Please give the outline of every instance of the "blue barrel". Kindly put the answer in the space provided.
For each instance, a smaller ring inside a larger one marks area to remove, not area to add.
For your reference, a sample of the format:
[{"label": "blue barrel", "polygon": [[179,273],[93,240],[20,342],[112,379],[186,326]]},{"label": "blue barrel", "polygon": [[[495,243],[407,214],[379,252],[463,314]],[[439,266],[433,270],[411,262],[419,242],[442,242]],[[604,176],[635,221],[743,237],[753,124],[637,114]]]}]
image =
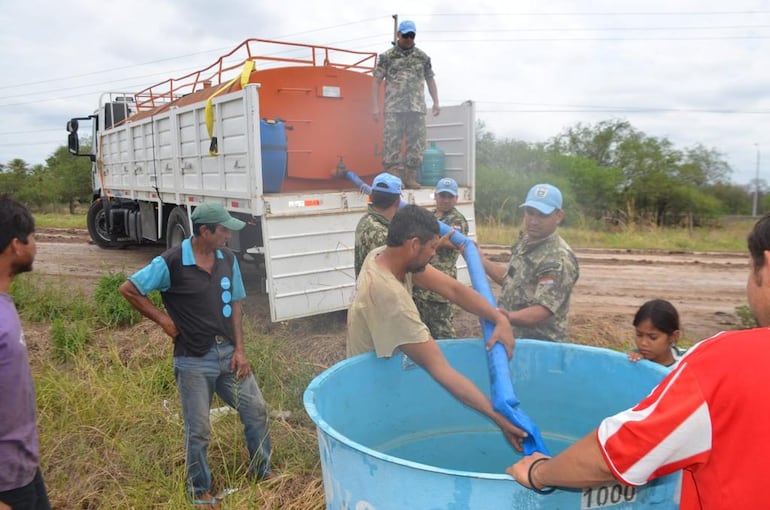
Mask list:
[{"label": "blue barrel", "polygon": [[420,177],[420,185],[433,187],[437,184],[438,180],[444,177],[445,169],[445,155],[444,151],[437,147],[435,142],[430,142],[429,147],[423,152],[423,162]]},{"label": "blue barrel", "polygon": [[287,141],[285,123],[281,120],[263,119],[260,122],[261,157],[262,167],[262,176],[264,192],[269,193],[276,193],[281,191],[281,187],[286,176],[287,164]]},{"label": "blue barrel", "polygon": [[[643,487],[631,488],[619,484],[584,490],[558,490],[549,495],[540,495],[519,485],[503,471],[520,458],[492,422],[459,403],[421,369],[400,354],[389,359],[378,359],[371,352],[337,363],[314,379],[304,393],[304,405],[317,429],[327,509],[405,510],[576,509],[586,508],[637,509],[678,509],[679,473],[658,479]],[[668,369],[649,362],[630,363],[624,354],[598,348],[530,340],[517,340],[515,355],[511,363],[513,381],[523,409],[537,423],[551,452],[555,454],[595,428],[601,419],[629,407],[643,398],[664,376]],[[440,340],[439,344],[450,363],[489,395],[489,381],[484,344],[480,339]]]}]

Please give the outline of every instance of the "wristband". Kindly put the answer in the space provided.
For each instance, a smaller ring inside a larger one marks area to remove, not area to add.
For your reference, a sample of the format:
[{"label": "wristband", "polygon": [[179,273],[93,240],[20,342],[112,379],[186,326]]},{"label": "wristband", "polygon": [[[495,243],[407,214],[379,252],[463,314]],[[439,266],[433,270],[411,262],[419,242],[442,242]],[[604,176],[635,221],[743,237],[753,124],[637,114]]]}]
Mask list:
[{"label": "wristband", "polygon": [[540,489],[535,486],[532,476],[534,467],[539,463],[549,460],[549,458],[544,457],[536,460],[529,467],[527,476],[529,485],[532,490],[540,494],[549,494],[555,491],[555,487],[544,487]]}]

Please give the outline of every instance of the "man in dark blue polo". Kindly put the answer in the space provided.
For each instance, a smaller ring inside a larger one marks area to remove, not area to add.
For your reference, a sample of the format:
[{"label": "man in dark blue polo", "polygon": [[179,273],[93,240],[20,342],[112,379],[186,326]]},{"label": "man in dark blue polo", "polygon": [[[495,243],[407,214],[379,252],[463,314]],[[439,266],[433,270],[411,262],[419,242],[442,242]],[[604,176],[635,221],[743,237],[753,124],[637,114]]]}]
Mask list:
[{"label": "man in dark blue polo", "polygon": [[[208,202],[200,205],[192,212],[193,236],[155,258],[145,267],[134,274],[120,287],[121,294],[142,314],[158,324],[172,338],[174,349],[174,373],[181,400],[185,429],[186,461],[188,488],[194,504],[217,504],[211,493],[211,476],[206,456],[210,433],[209,411],[214,391],[240,414],[250,455],[250,470],[257,479],[269,479],[275,476],[270,467],[271,446],[267,420],[268,414],[267,406],[250,368],[243,342],[241,300],[246,296],[237,260],[226,245],[232,234],[245,226],[244,221],[231,217],[221,204]],[[160,290],[166,312],[155,307],[146,296],[151,290]]]}]

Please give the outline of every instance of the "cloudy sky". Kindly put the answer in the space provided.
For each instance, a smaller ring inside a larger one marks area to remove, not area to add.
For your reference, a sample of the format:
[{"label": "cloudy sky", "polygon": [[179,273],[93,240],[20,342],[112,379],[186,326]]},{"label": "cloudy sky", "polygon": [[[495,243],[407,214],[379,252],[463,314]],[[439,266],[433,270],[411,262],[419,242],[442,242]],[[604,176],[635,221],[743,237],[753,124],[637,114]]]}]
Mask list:
[{"label": "cloudy sky", "polygon": [[754,178],[760,154],[760,177],[770,182],[770,6],[769,0],[642,0],[522,1],[517,2],[441,0],[379,2],[328,0],[232,0],[225,2],[194,0],[136,0],[124,2],[88,0],[4,2],[0,11],[0,119],[0,164],[19,157],[31,165],[42,163],[66,139],[65,120],[93,112],[102,92],[110,90],[134,91],[206,66],[248,37],[256,37],[380,52],[386,49],[393,34],[392,14],[417,22],[417,45],[431,54],[442,104],[476,101],[478,117],[495,136],[540,143],[577,123],[590,124],[621,117],[649,136],[666,137],[681,149],[700,144],[720,151],[734,170],[732,181],[744,185]]}]

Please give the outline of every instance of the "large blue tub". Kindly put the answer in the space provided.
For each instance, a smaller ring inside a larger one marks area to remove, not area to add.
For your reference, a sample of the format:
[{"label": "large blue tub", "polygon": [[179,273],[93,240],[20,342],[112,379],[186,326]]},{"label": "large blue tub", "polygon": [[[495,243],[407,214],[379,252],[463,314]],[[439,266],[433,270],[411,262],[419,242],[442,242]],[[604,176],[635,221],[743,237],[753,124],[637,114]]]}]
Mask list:
[{"label": "large blue tub", "polygon": [[[491,421],[458,403],[423,370],[401,355],[385,360],[366,354],[340,362],[319,375],[309,385],[304,396],[306,410],[317,426],[327,509],[370,510],[398,510],[595,509],[678,509],[680,475],[673,475],[636,489],[618,485],[581,491],[559,490],[549,495],[539,495],[519,485],[503,471],[519,457]],[[555,454],[596,427],[601,419],[637,403],[663,378],[667,369],[648,362],[630,363],[624,354],[591,347],[519,339],[511,368],[516,392],[523,409],[539,427],[551,452]],[[480,338],[438,342],[450,363],[489,395],[489,382],[484,345]]]}]

